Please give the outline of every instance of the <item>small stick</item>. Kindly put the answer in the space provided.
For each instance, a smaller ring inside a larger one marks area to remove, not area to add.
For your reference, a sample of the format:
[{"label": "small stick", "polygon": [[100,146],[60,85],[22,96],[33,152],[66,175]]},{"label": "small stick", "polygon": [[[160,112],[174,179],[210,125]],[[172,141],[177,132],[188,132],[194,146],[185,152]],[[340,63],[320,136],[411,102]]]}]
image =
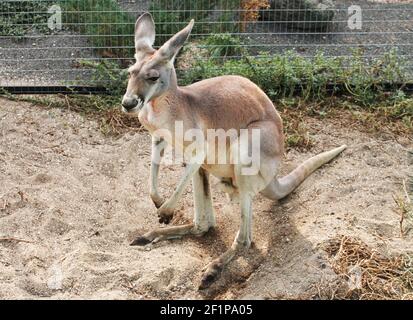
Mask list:
[{"label": "small stick", "polygon": [[24,202],[25,199],[24,194],[22,191],[18,191],[18,193],[20,197],[20,201],[23,202]]},{"label": "small stick", "polygon": [[12,241],[19,242],[30,243],[34,243],[34,242],[22,239],[20,239],[12,237],[0,237],[0,242],[5,241]]},{"label": "small stick", "polygon": [[69,111],[71,111],[71,107],[68,96],[66,94],[65,96],[65,101],[67,105]]},{"label": "small stick", "polygon": [[7,207],[9,207],[9,202],[7,200],[3,200],[3,204],[1,210],[6,210]]},{"label": "small stick", "polygon": [[405,211],[401,210],[400,221],[399,220],[400,230],[401,236],[403,239],[404,235],[404,231],[403,227],[404,219],[404,212]]},{"label": "small stick", "polygon": [[403,180],[403,190],[404,190],[407,201],[409,204],[410,206],[411,202],[411,199],[408,193],[406,185],[406,180]]}]

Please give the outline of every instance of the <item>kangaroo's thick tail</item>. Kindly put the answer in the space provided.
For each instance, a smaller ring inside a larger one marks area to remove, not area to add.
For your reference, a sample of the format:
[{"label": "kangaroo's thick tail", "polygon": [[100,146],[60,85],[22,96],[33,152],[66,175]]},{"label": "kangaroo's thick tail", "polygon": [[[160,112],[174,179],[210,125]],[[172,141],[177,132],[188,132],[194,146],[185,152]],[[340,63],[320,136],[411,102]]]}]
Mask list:
[{"label": "kangaroo's thick tail", "polygon": [[278,200],[284,198],[297,188],[306,178],[318,168],[332,160],[348,147],[344,145],[340,147],[323,153],[322,153],[311,158],[307,160],[302,164],[286,176],[279,179],[275,178],[261,193],[268,198],[274,200]]}]

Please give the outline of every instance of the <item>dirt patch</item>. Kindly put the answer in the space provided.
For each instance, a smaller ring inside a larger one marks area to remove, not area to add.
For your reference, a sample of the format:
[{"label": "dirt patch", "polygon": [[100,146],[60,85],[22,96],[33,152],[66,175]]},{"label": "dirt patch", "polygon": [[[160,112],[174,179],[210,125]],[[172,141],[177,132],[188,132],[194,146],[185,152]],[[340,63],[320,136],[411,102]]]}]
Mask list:
[{"label": "dirt patch", "polygon": [[[337,119],[319,120],[311,117],[306,120],[314,146],[310,151],[289,150],[284,168],[285,173],[311,155],[345,143],[350,147],[341,157],[316,172],[290,197],[278,204],[258,196],[254,204],[253,246],[246,255],[231,263],[215,286],[202,294],[197,290],[203,267],[230,245],[235,235],[239,218],[238,207],[228,203],[224,195],[213,186],[213,195],[218,224],[218,228],[204,237],[163,242],[148,251],[130,247],[128,242],[136,233],[158,227],[156,212],[148,193],[148,183],[150,156],[150,136],[145,132],[134,132],[116,138],[103,135],[99,123],[68,110],[46,108],[0,99],[0,298],[51,298],[62,299],[85,298],[110,299],[197,298],[315,298],[314,288],[322,281],[333,281],[339,277],[332,268],[326,251],[319,245],[339,235],[355,236],[384,255],[412,252],[413,232],[400,236],[399,215],[392,195],[403,195],[403,184],[413,168],[408,158],[408,151],[413,149],[412,139],[365,133],[341,124]],[[182,166],[163,166],[160,179],[161,193],[170,195],[183,170]],[[174,224],[180,224],[191,218],[193,205],[190,186],[180,204]]]}]

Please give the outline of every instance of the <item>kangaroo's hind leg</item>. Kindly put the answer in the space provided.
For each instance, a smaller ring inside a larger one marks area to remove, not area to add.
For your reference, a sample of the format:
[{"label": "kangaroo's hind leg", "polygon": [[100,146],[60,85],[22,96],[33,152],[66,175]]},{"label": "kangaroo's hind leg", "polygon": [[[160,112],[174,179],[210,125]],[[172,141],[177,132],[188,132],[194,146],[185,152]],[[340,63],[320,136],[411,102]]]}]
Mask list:
[{"label": "kangaroo's hind leg", "polygon": [[194,219],[194,225],[195,229],[198,233],[202,234],[208,231],[211,227],[215,227],[216,223],[215,213],[213,207],[210,187],[209,176],[208,172],[202,168],[200,168],[197,174],[193,177],[193,186],[194,206],[195,210]]},{"label": "kangaroo's hind leg", "polygon": [[240,228],[232,245],[229,249],[216,259],[211,262],[205,269],[199,289],[205,289],[218,279],[225,266],[238,254],[244,249],[249,248],[252,238],[252,233],[251,229],[252,221],[252,195],[246,193],[240,192],[240,198],[239,198],[241,209],[241,221]]},{"label": "kangaroo's hind leg", "polygon": [[[238,152],[240,162],[234,166],[234,181],[236,185],[239,198],[241,220],[239,229],[232,245],[229,249],[207,266],[202,278],[199,289],[207,289],[212,283],[218,279],[222,271],[227,264],[251,245],[252,241],[252,205],[253,197],[267,186],[277,172],[277,167],[279,163],[279,155],[283,145],[277,146],[274,142],[274,124],[267,122],[261,123],[256,123],[249,127],[249,137],[247,149],[242,147],[243,141],[240,141],[240,149],[232,152]],[[259,129],[260,134],[256,137],[257,141],[254,141],[253,129]]]}]

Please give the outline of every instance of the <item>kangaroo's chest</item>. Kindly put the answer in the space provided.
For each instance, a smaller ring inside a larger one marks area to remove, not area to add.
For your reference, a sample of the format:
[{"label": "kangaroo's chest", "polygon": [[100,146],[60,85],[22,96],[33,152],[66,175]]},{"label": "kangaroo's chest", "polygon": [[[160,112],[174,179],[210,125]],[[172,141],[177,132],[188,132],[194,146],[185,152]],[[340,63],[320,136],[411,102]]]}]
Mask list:
[{"label": "kangaroo's chest", "polygon": [[[166,112],[161,112],[156,108],[156,104],[149,102],[142,109],[139,114],[139,119],[141,123],[152,135],[164,138],[168,144],[173,147],[174,156],[180,158],[184,156],[181,153],[190,145],[195,141],[184,141],[186,129],[183,122],[177,119],[171,122],[170,115]],[[210,164],[207,159],[202,167],[210,173],[218,178],[233,177],[234,173],[233,165],[229,163],[225,163],[218,164],[217,154],[208,154],[206,158],[212,160]],[[212,148],[207,147],[207,150],[214,150],[217,152],[223,152],[225,157],[230,157],[228,150],[226,150],[224,142],[223,148],[216,146]]]},{"label": "kangaroo's chest", "polygon": [[183,138],[185,134],[187,128],[185,128],[183,121],[175,117],[173,112],[170,111],[171,108],[166,109],[161,106],[157,105],[156,102],[149,102],[143,107],[138,116],[141,124],[149,131],[151,135],[155,136],[160,138],[161,137],[166,140],[168,144],[175,147],[177,143],[180,147],[185,146],[181,143],[184,143]]},{"label": "kangaroo's chest", "polygon": [[139,113],[139,120],[142,125],[152,134],[156,131],[162,129],[164,126],[168,121],[167,117],[166,117],[165,113],[161,113],[156,107],[153,102],[147,102]]}]

